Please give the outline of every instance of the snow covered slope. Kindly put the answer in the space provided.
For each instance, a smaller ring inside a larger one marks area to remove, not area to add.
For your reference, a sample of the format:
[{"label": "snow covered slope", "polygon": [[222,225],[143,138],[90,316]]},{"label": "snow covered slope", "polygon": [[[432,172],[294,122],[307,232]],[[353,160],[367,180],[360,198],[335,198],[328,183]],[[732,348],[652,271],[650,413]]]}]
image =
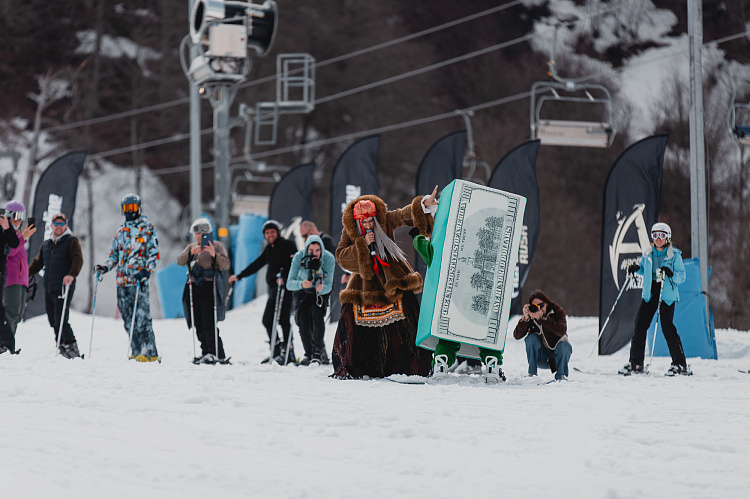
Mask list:
[{"label": "snow covered slope", "polygon": [[[570,381],[542,385],[552,374],[527,379],[524,343],[508,338],[504,367],[509,381],[498,386],[485,386],[480,377],[465,377],[438,385],[403,385],[382,380],[340,381],[329,378],[331,367],[287,367],[259,365],[266,352],[261,320],[265,297],[230,313],[221,330],[232,366],[194,366],[191,336],[183,320],[161,320],[154,323],[162,364],[140,364],[126,360],[127,338],[120,319],[96,317],[92,357],[70,361],[54,355],[53,333],[42,316],[20,325],[17,338],[20,356],[0,355],[0,418],[4,429],[0,444],[3,498],[202,497],[692,497],[746,497],[750,482],[748,473],[750,438],[750,376],[737,371],[750,368],[750,333],[717,330],[720,361],[690,359],[694,377],[665,378],[661,375],[670,366],[667,358],[655,358],[652,375],[624,378],[612,374],[628,360],[625,349],[614,356],[588,359],[597,334],[596,318],[569,318],[569,334],[574,350],[571,365],[601,375],[571,372]],[[88,354],[91,317],[73,312],[71,321],[82,352]],[[335,325],[330,327],[325,342],[330,349]]]}]

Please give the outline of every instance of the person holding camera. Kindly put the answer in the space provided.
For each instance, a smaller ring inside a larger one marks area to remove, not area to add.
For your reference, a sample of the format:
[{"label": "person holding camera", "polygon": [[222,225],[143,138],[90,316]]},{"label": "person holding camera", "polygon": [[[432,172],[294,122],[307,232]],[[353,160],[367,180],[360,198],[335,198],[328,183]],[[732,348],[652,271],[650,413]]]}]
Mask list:
[{"label": "person holding camera", "polygon": [[196,335],[201,345],[201,357],[194,359],[194,363],[201,364],[227,363],[224,347],[214,320],[214,313],[216,313],[216,321],[224,320],[225,313],[221,284],[221,271],[230,269],[230,262],[226,248],[220,241],[213,241],[211,222],[205,218],[197,218],[191,226],[191,232],[195,238],[177,258],[176,263],[180,266],[188,266],[188,281],[184,288],[182,300],[188,327],[195,325]]},{"label": "person holding camera", "polygon": [[632,264],[628,269],[629,274],[636,273],[643,276],[642,297],[636,318],[634,332],[631,344],[629,363],[617,372],[624,375],[644,373],[645,345],[649,326],[658,308],[663,333],[671,356],[672,364],[666,376],[693,374],[688,368],[680,337],[673,322],[675,310],[675,304],[679,299],[678,286],[686,280],[686,273],[680,250],[671,245],[671,228],[665,223],[657,223],[652,226],[651,233],[653,243],[641,257],[640,264]]},{"label": "person holding camera", "polygon": [[335,262],[335,256],[324,248],[322,239],[317,235],[307,235],[304,249],[296,253],[292,261],[286,285],[287,290],[294,292],[296,307],[295,319],[305,351],[305,357],[299,364],[320,365],[324,359],[325,351],[324,339],[325,329],[325,318],[328,300],[332,287]]},{"label": "person holding camera", "polygon": [[540,290],[535,290],[530,296],[527,303],[523,308],[523,316],[519,321],[514,331],[514,338],[518,340],[525,338],[529,376],[535,376],[539,367],[550,368],[558,381],[567,379],[572,348],[568,340],[566,315],[561,306],[550,300],[548,296]]}]

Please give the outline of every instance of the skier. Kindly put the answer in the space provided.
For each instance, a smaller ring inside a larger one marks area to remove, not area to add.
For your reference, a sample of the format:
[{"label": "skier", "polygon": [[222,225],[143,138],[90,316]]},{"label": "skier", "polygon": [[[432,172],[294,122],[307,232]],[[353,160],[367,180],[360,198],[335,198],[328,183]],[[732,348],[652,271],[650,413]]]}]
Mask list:
[{"label": "skier", "polygon": [[[45,292],[45,307],[49,324],[54,329],[56,343],[59,335],[59,353],[63,356],[70,359],[80,357],[76,339],[68,320],[70,306],[75,288],[75,279],[83,266],[83,258],[80,242],[72,233],[68,226],[65,214],[59,213],[52,217],[52,234],[50,238],[44,241],[38,254],[29,266],[29,274],[34,275],[44,268],[43,280]],[[69,287],[65,297],[65,286]]]},{"label": "skier", "polygon": [[19,244],[8,253],[6,267],[7,271],[3,301],[5,306],[7,319],[13,335],[15,335],[18,323],[22,321],[26,306],[29,277],[29,267],[25,244],[28,239],[36,232],[36,227],[28,224],[25,229],[20,230],[25,218],[25,207],[21,202],[11,201],[5,207],[6,215],[16,234],[19,239]]},{"label": "skier", "polygon": [[[419,228],[422,234],[431,234],[433,221],[422,205],[423,196],[415,197],[411,204],[397,210],[388,211],[384,202],[378,196],[366,195],[357,198],[348,204],[342,216],[343,230],[335,256],[339,265],[352,273],[346,289],[339,294],[342,310],[334,341],[332,358],[335,371],[333,376],[339,379],[360,378],[365,376],[386,377],[392,374],[425,375],[429,374],[430,356],[415,344],[419,307],[415,294],[422,291],[423,282],[421,276],[411,268],[406,257],[393,239],[394,232],[398,227],[406,225]],[[429,198],[434,199],[435,192]]]},{"label": "skier", "polygon": [[93,271],[103,274],[116,267],[117,271],[116,281],[118,307],[122,316],[126,332],[130,334],[133,315],[135,311],[135,321],[132,327],[130,358],[142,362],[159,361],[152,324],[150,310],[148,281],[159,259],[158,240],[155,228],[141,212],[141,198],[135,194],[128,194],[121,199],[121,211],[126,221],[119,227],[112,242],[109,258],[104,264],[95,266]]},{"label": "skier", "polygon": [[[9,248],[16,248],[19,244],[19,240],[15,230],[12,230],[7,218],[3,212],[0,216],[0,278],[4,278],[6,271],[6,253]],[[14,334],[9,325],[6,317],[6,313],[2,298],[4,286],[0,285],[0,354],[10,351],[13,354],[19,353],[15,349],[15,341]]]},{"label": "skier", "polygon": [[332,288],[335,259],[334,255],[323,248],[324,243],[318,235],[309,235],[306,240],[304,249],[296,253],[293,259],[286,286],[289,291],[293,291],[296,305],[295,319],[305,351],[305,357],[300,363],[301,365],[314,364],[320,365],[323,361],[325,353],[324,337],[325,331],[325,318],[328,301]]},{"label": "skier", "polygon": [[[221,242],[208,240],[202,245],[202,234],[212,234],[212,228],[209,220],[205,218],[197,218],[190,228],[197,242],[189,243],[176,262],[180,266],[188,265],[190,285],[186,283],[182,299],[188,326],[192,325],[191,321],[194,320],[197,336],[201,344],[202,356],[194,359],[194,363],[227,363],[222,340],[218,335],[214,319],[214,309],[216,309],[217,321],[223,320],[225,313],[221,288],[221,270],[230,269],[230,262],[226,248]],[[190,307],[191,299],[189,293],[192,288],[192,315]],[[218,349],[215,341],[218,337]]]},{"label": "skier", "polygon": [[[229,284],[231,285],[243,278],[254,274],[264,266],[268,265],[266,272],[266,280],[268,287],[268,299],[262,321],[271,341],[273,334],[276,296],[280,286],[284,286],[291,265],[292,259],[297,250],[295,244],[281,236],[281,226],[276,220],[267,220],[262,227],[263,234],[267,244],[262,253],[240,273],[229,277]],[[291,332],[290,319],[292,300],[292,293],[285,293],[280,307],[279,322],[282,328],[283,336],[283,341],[279,342],[277,336],[277,342],[274,346],[274,358],[277,363],[283,363],[286,356],[286,348],[288,336]],[[289,353],[288,358],[296,363],[292,346]],[[282,276],[277,279],[279,272]]]},{"label": "skier", "polygon": [[514,338],[518,340],[525,338],[529,376],[536,376],[538,367],[549,367],[555,374],[555,379],[559,381],[567,379],[569,372],[569,360],[572,354],[572,348],[568,340],[566,315],[562,307],[553,301],[541,290],[535,290],[530,296],[527,303],[523,308],[523,316],[519,321],[514,330]]},{"label": "skier", "polygon": [[668,224],[659,222],[653,225],[651,229],[652,244],[641,257],[640,264],[633,264],[627,269],[631,273],[636,273],[643,276],[642,298],[636,318],[634,332],[631,344],[629,363],[618,372],[624,375],[644,373],[644,360],[647,331],[658,307],[661,326],[671,356],[672,364],[666,375],[671,376],[693,374],[688,368],[680,337],[673,322],[675,304],[679,299],[678,286],[686,280],[686,274],[680,250],[671,245],[671,229]]},{"label": "skier", "polygon": [[[461,343],[440,338],[436,346],[432,360],[432,369],[429,378],[436,381],[448,377],[448,369],[456,362],[457,354],[461,347]],[[501,368],[502,362],[502,351],[479,347],[479,354],[481,362],[486,366],[485,379],[487,383],[495,384],[506,379]],[[420,234],[419,229],[413,227],[409,233],[413,240],[414,248],[429,267],[432,263],[434,250],[432,244],[425,236]],[[434,218],[438,203],[426,197],[423,204]]]}]

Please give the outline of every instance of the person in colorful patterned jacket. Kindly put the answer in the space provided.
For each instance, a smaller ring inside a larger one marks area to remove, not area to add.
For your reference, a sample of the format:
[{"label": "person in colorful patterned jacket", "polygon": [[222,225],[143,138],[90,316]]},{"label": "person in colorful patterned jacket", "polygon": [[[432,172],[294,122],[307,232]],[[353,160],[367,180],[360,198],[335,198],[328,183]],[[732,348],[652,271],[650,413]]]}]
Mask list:
[{"label": "person in colorful patterned jacket", "polygon": [[112,243],[109,258],[104,264],[95,266],[93,271],[101,275],[116,267],[118,272],[116,277],[118,306],[123,319],[126,332],[130,334],[134,308],[135,315],[130,342],[130,358],[142,362],[150,362],[159,360],[150,312],[149,279],[157,264],[159,257],[157,234],[155,228],[141,212],[141,198],[135,194],[128,194],[121,200],[121,212],[125,217],[125,221],[118,230]]},{"label": "person in colorful patterned jacket", "polygon": [[23,204],[17,201],[11,201],[5,206],[6,216],[19,239],[19,245],[11,249],[7,256],[6,269],[6,280],[3,301],[5,306],[7,321],[15,337],[18,323],[22,320],[26,306],[29,277],[29,270],[28,259],[24,243],[36,232],[36,227],[28,225],[22,230],[22,225],[25,219],[25,208]]}]

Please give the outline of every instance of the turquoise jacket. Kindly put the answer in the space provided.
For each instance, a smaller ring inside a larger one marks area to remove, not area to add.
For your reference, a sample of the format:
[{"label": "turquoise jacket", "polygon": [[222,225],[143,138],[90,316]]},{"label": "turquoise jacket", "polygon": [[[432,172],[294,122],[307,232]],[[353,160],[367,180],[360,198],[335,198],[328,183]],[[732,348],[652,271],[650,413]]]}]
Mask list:
[{"label": "turquoise jacket", "polygon": [[656,271],[663,266],[670,268],[674,273],[673,277],[669,278],[665,277],[662,290],[662,301],[669,305],[679,300],[678,286],[686,280],[686,273],[680,250],[670,245],[663,251],[658,251],[652,246],[647,252],[642,255],[640,262],[640,267],[636,273],[643,276],[643,280],[642,299],[647,302],[650,301],[652,284],[656,278]]},{"label": "turquoise jacket", "polygon": [[330,293],[332,289],[335,261],[335,256],[326,250],[320,237],[316,235],[311,235],[306,240],[304,249],[296,253],[293,258],[286,284],[286,288],[291,291],[295,291],[302,290],[302,282],[308,279],[308,269],[301,267],[301,259],[307,254],[308,246],[312,243],[318,243],[322,249],[321,258],[321,265],[319,270],[317,271],[323,279],[323,288],[319,295],[326,295]]}]

